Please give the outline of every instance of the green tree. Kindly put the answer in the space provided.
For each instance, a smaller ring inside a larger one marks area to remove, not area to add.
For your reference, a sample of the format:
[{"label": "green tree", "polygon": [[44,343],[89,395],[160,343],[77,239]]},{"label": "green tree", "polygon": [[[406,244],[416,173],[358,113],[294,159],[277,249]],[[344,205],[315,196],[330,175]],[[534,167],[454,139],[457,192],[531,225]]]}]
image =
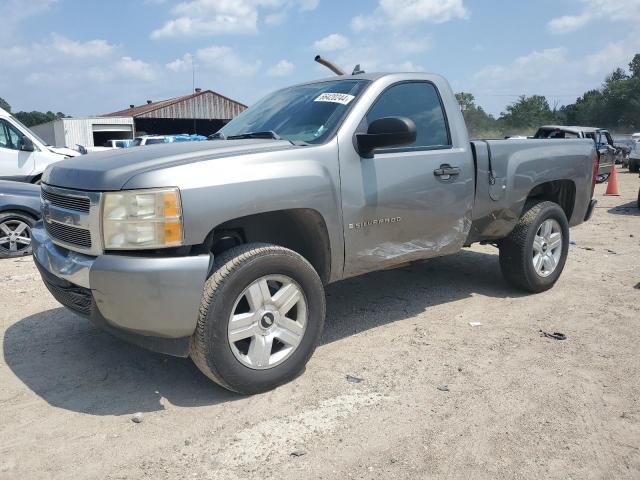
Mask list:
[{"label": "green tree", "polygon": [[55,113],[48,111],[45,113],[37,111],[28,112],[21,111],[14,113],[15,117],[28,127],[45,123],[49,122],[58,118],[65,118],[65,114],[61,112]]},{"label": "green tree", "polygon": [[10,113],[11,111],[11,107],[7,101],[0,97],[0,108],[1,108]]},{"label": "green tree", "polygon": [[540,126],[545,124],[554,123],[556,119],[556,115],[551,109],[547,100],[544,96],[536,95],[528,96],[522,95],[516,102],[506,107],[506,111],[502,113],[498,121],[505,135],[516,134],[532,133]]},{"label": "green tree", "polygon": [[636,78],[640,78],[640,54],[636,54],[633,58],[629,65],[629,69],[632,75],[632,77]]},{"label": "green tree", "polygon": [[465,92],[456,93],[456,98],[461,107],[467,128],[471,136],[476,138],[481,137],[493,137],[497,136],[497,129],[496,120],[493,116],[488,114],[479,106],[475,105],[475,98],[473,94]]}]

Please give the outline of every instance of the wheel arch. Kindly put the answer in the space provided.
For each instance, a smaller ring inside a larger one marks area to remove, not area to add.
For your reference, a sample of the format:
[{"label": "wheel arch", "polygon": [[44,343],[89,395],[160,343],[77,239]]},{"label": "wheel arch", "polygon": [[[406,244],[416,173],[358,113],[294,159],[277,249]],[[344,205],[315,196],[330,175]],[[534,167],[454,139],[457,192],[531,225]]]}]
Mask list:
[{"label": "wheel arch", "polygon": [[574,181],[568,179],[548,181],[537,185],[530,190],[522,207],[520,214],[521,216],[524,212],[525,205],[531,200],[550,201],[559,205],[563,210],[568,221],[570,221],[574,211],[576,195],[576,186]]},{"label": "wheel arch", "polygon": [[300,254],[314,267],[324,284],[328,283],[331,276],[331,246],[328,228],[323,217],[317,210],[308,208],[296,208],[270,211],[249,215],[228,220],[214,227],[206,237],[203,248],[215,256],[237,245],[256,242],[269,243],[288,248]]}]

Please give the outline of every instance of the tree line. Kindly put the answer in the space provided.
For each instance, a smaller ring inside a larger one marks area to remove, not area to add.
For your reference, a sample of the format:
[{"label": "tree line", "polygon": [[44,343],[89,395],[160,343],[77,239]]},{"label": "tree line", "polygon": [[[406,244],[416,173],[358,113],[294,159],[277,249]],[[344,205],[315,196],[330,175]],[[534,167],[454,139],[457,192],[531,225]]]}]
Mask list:
[{"label": "tree line", "polygon": [[67,116],[61,112],[54,113],[50,111],[44,112],[34,111],[28,112],[24,111],[12,112],[10,104],[7,101],[0,97],[0,107],[10,113],[21,122],[28,127],[30,127],[51,121],[60,118],[66,118]]},{"label": "tree line", "polygon": [[607,76],[601,88],[590,90],[577,99],[575,103],[556,108],[551,108],[546,98],[540,95],[520,96],[517,101],[507,106],[498,119],[489,114],[480,106],[476,105],[474,96],[470,93],[464,92],[456,94],[469,130],[472,137],[497,138],[510,135],[532,135],[539,126],[546,124],[573,125],[601,127],[620,133],[640,132],[640,54],[636,54],[630,63],[628,71],[618,68]]}]

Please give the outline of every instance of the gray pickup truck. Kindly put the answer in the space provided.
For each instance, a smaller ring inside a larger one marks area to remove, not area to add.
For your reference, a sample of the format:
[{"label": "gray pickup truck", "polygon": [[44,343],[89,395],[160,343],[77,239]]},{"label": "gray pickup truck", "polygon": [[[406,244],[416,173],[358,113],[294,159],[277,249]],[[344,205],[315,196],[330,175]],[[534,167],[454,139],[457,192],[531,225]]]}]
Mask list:
[{"label": "gray pickup truck", "polygon": [[116,150],[58,162],[47,169],[42,180],[42,221],[33,228],[34,259],[50,292],[65,306],[120,337],[150,349],[178,356],[190,356],[205,375],[228,389],[245,394],[265,391],[290,380],[302,371],[322,333],[325,316],[324,285],[350,277],[411,262],[454,253],[478,241],[498,245],[500,265],[506,279],[513,286],[533,293],[550,289],[561,274],[568,253],[569,228],[588,219],[594,209],[593,190],[597,158],[593,140],[469,141],[461,110],[446,80],[437,75],[406,73],[341,76],[293,86],[271,94],[227,124],[211,141],[150,146],[143,149]]}]

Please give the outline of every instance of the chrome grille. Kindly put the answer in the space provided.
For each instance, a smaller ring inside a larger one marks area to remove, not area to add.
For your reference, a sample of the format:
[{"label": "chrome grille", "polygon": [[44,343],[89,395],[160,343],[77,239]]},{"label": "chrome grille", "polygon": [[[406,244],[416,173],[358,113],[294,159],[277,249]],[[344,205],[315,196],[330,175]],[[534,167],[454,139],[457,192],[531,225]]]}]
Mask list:
[{"label": "chrome grille", "polygon": [[53,239],[56,239],[68,244],[75,245],[85,248],[90,249],[92,245],[91,234],[88,230],[64,224],[52,222],[45,222],[45,227],[47,231]]},{"label": "chrome grille", "polygon": [[62,195],[45,190],[41,190],[41,195],[43,199],[48,201],[53,205],[71,210],[88,213],[90,210],[91,203],[90,198],[77,196]]},{"label": "chrome grille", "polygon": [[47,233],[54,243],[74,251],[90,255],[98,255],[102,253],[102,247],[100,221],[100,208],[101,194],[97,192],[91,192],[53,187],[46,184],[42,184],[41,198],[42,216]]}]

